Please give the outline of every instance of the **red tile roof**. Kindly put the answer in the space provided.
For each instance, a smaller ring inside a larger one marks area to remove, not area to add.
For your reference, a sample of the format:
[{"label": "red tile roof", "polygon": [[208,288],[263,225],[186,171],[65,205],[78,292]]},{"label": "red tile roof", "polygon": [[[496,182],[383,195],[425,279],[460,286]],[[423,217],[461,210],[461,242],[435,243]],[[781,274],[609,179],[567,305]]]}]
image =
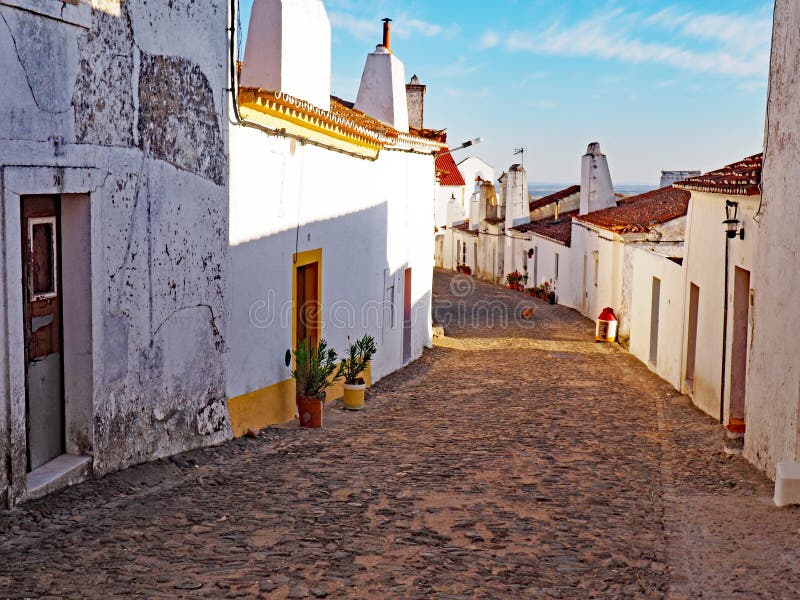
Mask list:
[{"label": "red tile roof", "polygon": [[440,184],[444,186],[464,186],[465,182],[451,154],[448,150],[444,149],[436,156],[436,169]]},{"label": "red tile roof", "polygon": [[560,201],[564,199],[579,193],[580,189],[580,185],[575,185],[562,190],[536,200],[530,202],[530,212]]},{"label": "red tile roof", "polygon": [[676,187],[686,190],[725,194],[751,196],[760,194],[759,188],[761,181],[763,161],[763,152],[738,162],[700,176],[676,183]]},{"label": "red tile roof", "polygon": [[512,228],[515,231],[525,233],[533,233],[551,239],[568,247],[571,243],[572,219],[579,214],[577,210],[562,214],[557,221],[550,217]]},{"label": "red tile roof", "polygon": [[447,134],[446,130],[439,130],[409,127],[409,132],[411,135],[427,139],[445,144],[447,143]]},{"label": "red tile roof", "polygon": [[593,212],[576,218],[580,221],[587,222],[616,233],[645,233],[650,231],[653,227],[683,216],[687,214],[691,195],[688,191],[670,186],[635,196],[627,197],[619,201],[619,206]]},{"label": "red tile roof", "polygon": [[451,229],[460,231],[476,236],[479,234],[478,230],[471,230],[469,227],[469,219],[463,223],[456,225],[452,225]]}]

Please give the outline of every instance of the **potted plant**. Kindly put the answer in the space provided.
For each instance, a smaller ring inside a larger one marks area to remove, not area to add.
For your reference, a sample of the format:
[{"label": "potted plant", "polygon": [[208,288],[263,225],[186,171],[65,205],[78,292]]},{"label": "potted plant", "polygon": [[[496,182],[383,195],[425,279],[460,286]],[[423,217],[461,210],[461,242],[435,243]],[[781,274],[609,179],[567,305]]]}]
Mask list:
[{"label": "potted plant", "polygon": [[295,369],[291,372],[296,384],[296,397],[299,419],[301,427],[314,428],[322,427],[323,404],[325,397],[325,391],[329,385],[342,376],[337,370],[337,355],[335,351],[327,346],[327,342],[322,338],[317,345],[305,340],[301,341],[294,353]]},{"label": "potted plant", "polygon": [[376,352],[375,340],[372,336],[366,335],[349,346],[346,357],[340,365],[337,375],[344,378],[344,394],[343,405],[346,410],[360,410],[364,408],[364,400],[366,383],[362,376]]},{"label": "potted plant", "polygon": [[550,304],[555,304],[556,300],[556,295],[555,291],[551,290],[550,290],[547,295],[547,299]]},{"label": "potted plant", "polygon": [[516,270],[506,275],[506,280],[508,284],[510,289],[519,289],[520,283],[523,278],[522,274]]}]

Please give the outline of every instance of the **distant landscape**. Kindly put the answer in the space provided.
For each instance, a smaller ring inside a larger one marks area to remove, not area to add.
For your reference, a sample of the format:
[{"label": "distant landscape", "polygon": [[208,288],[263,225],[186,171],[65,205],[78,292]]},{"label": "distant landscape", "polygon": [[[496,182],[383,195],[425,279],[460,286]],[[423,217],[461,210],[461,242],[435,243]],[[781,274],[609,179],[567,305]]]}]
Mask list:
[{"label": "distant landscape", "polygon": [[[529,185],[529,192],[533,199],[541,198],[566,188],[574,184],[554,183],[546,183],[534,182]],[[615,191],[626,196],[631,196],[641,194],[656,189],[657,185],[637,184],[622,184],[615,186]]]}]

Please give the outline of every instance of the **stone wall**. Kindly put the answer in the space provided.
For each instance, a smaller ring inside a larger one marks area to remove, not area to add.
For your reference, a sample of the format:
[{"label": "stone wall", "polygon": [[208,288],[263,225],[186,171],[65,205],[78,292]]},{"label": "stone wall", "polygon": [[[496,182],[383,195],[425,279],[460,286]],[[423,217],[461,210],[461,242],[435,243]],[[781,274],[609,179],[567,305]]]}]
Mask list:
[{"label": "stone wall", "polygon": [[[227,3],[223,1],[171,0],[168,4],[146,0],[94,0],[55,11],[34,0],[0,0],[0,69],[5,84],[0,92],[0,187],[6,217],[20,195],[64,191],[89,194],[91,289],[91,322],[93,387],[88,435],[76,445],[93,459],[94,473],[105,473],[131,464],[222,441],[231,435],[225,404],[224,354],[227,348],[225,297],[228,255],[227,166]],[[9,350],[22,343],[21,324],[16,321],[22,297],[18,282],[6,277],[0,309],[10,326],[0,330],[4,346],[0,361],[5,380],[0,411],[0,494],[11,480],[11,501],[25,496],[25,435],[14,415],[24,414],[24,385],[19,386],[20,360]],[[19,223],[8,223],[1,235],[5,269],[19,269]],[[64,188],[64,172],[90,184]]]}]

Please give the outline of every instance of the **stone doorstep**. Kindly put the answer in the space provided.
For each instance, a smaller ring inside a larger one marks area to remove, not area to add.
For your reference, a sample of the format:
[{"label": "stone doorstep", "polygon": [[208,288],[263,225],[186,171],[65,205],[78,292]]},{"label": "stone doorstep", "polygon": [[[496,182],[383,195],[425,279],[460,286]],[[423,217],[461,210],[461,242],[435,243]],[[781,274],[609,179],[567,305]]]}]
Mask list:
[{"label": "stone doorstep", "polygon": [[58,489],[80,483],[89,477],[91,468],[91,457],[64,454],[41,466],[28,474],[26,480],[26,490],[21,500],[23,502],[43,497]]},{"label": "stone doorstep", "polygon": [[774,503],[779,507],[785,507],[793,505],[800,505],[800,462],[783,462],[777,464],[776,471]]}]

